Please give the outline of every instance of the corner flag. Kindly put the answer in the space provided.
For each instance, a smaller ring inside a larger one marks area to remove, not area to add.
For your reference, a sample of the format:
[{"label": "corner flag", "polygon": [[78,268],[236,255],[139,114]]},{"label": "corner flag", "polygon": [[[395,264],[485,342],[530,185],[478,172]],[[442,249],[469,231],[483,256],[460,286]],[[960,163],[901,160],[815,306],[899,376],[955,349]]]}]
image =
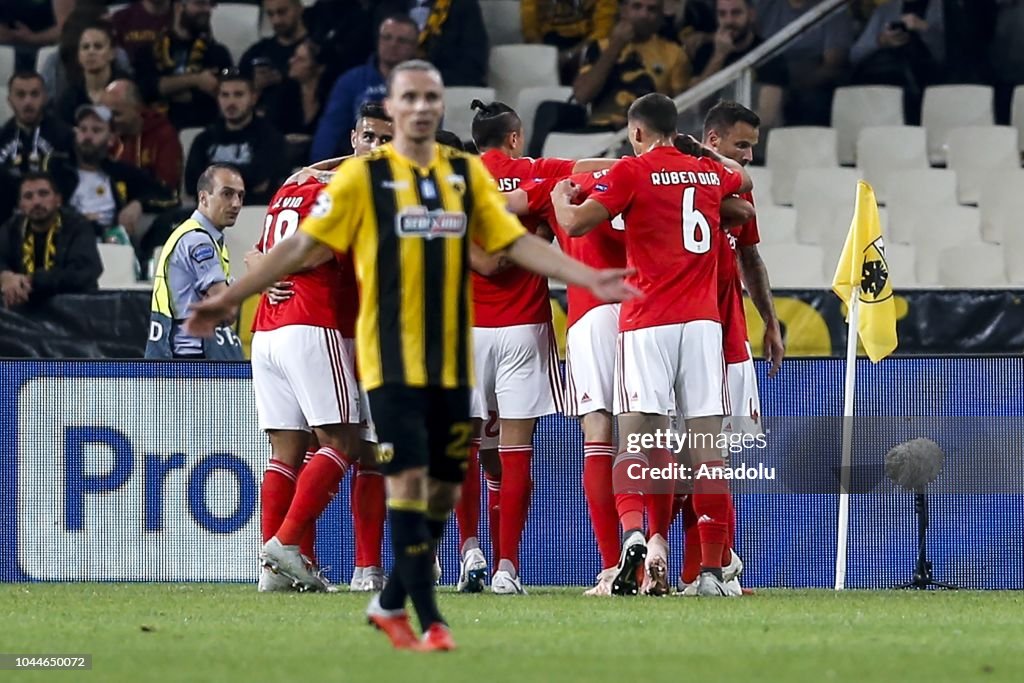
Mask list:
[{"label": "corner flag", "polygon": [[878,210],[873,188],[861,179],[858,183],[855,210],[849,233],[834,276],[833,290],[847,305],[848,311],[854,308],[851,299],[856,296],[859,301],[856,324],[859,336],[870,359],[877,362],[889,355],[897,347],[895,303],[885,255]]}]

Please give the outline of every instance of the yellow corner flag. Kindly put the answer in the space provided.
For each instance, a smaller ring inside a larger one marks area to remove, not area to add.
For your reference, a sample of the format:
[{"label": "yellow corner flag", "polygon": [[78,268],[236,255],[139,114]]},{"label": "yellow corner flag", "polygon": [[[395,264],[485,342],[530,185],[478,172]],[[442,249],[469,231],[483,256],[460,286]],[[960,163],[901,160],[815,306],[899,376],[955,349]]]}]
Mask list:
[{"label": "yellow corner flag", "polygon": [[895,302],[885,255],[879,215],[874,191],[869,184],[861,180],[858,184],[855,210],[849,233],[833,279],[833,290],[851,309],[851,296],[858,291],[858,304],[857,330],[868,356],[874,362],[878,362],[897,348]]}]

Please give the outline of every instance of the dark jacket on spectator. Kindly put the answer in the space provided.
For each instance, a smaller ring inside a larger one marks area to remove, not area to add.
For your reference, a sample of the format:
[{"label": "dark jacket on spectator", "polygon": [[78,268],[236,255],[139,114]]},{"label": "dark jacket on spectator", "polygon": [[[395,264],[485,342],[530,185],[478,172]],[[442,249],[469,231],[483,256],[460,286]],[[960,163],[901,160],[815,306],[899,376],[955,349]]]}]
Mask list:
[{"label": "dark jacket on spectator", "polygon": [[361,3],[350,0],[318,0],[314,5],[305,9],[303,15],[303,22],[310,36],[321,48],[324,62],[332,75],[340,74],[363,63],[373,51],[376,38],[376,28],[383,16],[379,17],[377,24]]},{"label": "dark jacket on spectator", "polygon": [[228,130],[223,120],[218,121],[199,134],[192,145],[186,164],[185,179],[187,192],[194,193],[200,175],[211,164],[217,162],[228,163],[239,167],[246,189],[245,204],[266,204],[288,174],[286,144],[283,136],[262,118],[254,116],[249,125],[240,130]]},{"label": "dark jacket on spectator", "polygon": [[[59,96],[55,108],[55,112],[62,121],[69,125],[75,125],[75,113],[79,106],[93,103],[83,83],[69,83]],[[132,74],[121,69],[115,62],[111,67],[111,81],[119,79],[131,79]]]},{"label": "dark jacket on spectator", "polygon": [[383,100],[386,94],[386,86],[379,69],[376,56],[371,56],[366,64],[353,68],[341,75],[332,88],[323,109],[323,113],[316,129],[311,151],[311,161],[317,161],[352,152],[349,132],[354,128],[361,106],[366,102]]},{"label": "dark jacket on spectator", "polygon": [[182,181],[183,165],[183,152],[178,134],[165,115],[148,108],[142,111],[142,130],[139,136],[122,136],[110,154],[113,159],[142,169],[162,183],[176,194]]},{"label": "dark jacket on spectator", "polygon": [[[60,211],[60,226],[54,236],[55,253],[53,267],[47,270],[37,267],[31,277],[32,289],[30,301],[36,301],[61,293],[80,293],[96,290],[99,277],[103,270],[92,226],[75,212],[63,207]],[[16,214],[0,227],[0,271],[10,271],[21,274],[27,274],[23,256],[28,226],[26,217]],[[35,235],[45,240],[45,235]]]}]

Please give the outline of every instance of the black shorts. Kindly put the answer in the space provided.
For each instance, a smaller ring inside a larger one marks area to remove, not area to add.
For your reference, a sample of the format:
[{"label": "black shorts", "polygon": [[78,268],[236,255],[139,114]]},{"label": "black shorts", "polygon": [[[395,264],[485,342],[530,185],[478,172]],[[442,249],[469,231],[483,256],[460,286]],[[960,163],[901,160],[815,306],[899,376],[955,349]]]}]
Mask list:
[{"label": "black shorts", "polygon": [[470,415],[470,389],[415,388],[402,385],[384,385],[368,392],[371,413],[378,437],[377,458],[384,475],[393,475],[409,469],[428,467],[428,477],[450,483],[461,483],[465,477],[470,442],[474,435]]}]

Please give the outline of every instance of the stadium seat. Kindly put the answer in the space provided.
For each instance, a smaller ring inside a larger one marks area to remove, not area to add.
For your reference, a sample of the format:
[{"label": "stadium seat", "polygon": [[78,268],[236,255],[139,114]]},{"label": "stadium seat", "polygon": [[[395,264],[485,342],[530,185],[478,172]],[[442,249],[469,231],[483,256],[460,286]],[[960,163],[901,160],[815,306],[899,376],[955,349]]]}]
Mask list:
[{"label": "stadium seat", "polygon": [[974,207],[954,206],[930,206],[917,208],[912,226],[913,244],[916,248],[917,257],[916,264],[917,279],[921,284],[930,285],[941,284],[939,262],[941,252],[946,248],[971,246],[981,244],[980,228],[981,224],[980,211]]},{"label": "stadium seat", "polygon": [[543,156],[575,159],[604,156],[608,149],[613,143],[616,133],[612,132],[605,133],[580,134],[560,133],[551,133],[545,140],[543,148]]},{"label": "stadium seat", "polygon": [[558,86],[557,49],[550,45],[499,45],[490,49],[488,84],[495,89],[497,99],[507,103],[515,103],[519,90],[531,86]]},{"label": "stadium seat", "polygon": [[1024,214],[1024,169],[1015,169],[1009,171],[1001,170],[988,173],[982,185],[979,202],[982,224],[982,237],[987,243],[1003,243],[1005,234],[1020,233]]},{"label": "stadium seat", "polygon": [[1016,129],[1008,126],[987,126],[985,127],[965,127],[955,128],[949,131],[947,161],[948,167],[957,173],[958,187],[958,201],[965,204],[978,204],[982,186],[991,172],[997,170],[1011,171],[1020,168],[1017,134]]},{"label": "stadium seat", "polygon": [[913,243],[913,225],[917,214],[923,207],[957,207],[956,184],[956,172],[947,169],[900,170],[891,174],[889,186],[891,190],[887,206],[890,219],[888,237],[891,242]]},{"label": "stadium seat", "polygon": [[757,224],[761,243],[774,245],[781,244],[792,244],[796,242],[796,231],[797,213],[796,209],[789,207],[781,207],[768,204],[759,204],[757,208]]},{"label": "stadium seat", "polygon": [[97,245],[103,266],[103,270],[98,283],[100,289],[120,289],[137,286],[136,265],[136,257],[134,249],[131,245],[101,243]]},{"label": "stadium seat", "polygon": [[[819,244],[823,253],[825,273],[830,281],[834,273],[835,267],[841,256],[849,233],[853,218],[854,208],[852,204],[844,205],[840,204],[834,207],[830,216],[827,221],[828,230],[819,233]],[[888,245],[888,215],[886,209],[879,208],[879,217],[882,234]]]},{"label": "stadium seat", "polygon": [[0,84],[6,86],[10,76],[14,73],[15,67],[15,51],[12,46],[0,45]]},{"label": "stadium seat", "polygon": [[948,133],[952,128],[968,126],[990,126],[994,124],[993,103],[993,88],[989,86],[975,85],[943,85],[926,87],[922,107],[922,124],[927,132],[929,160],[933,164],[943,164],[946,160]]},{"label": "stadium seat", "polygon": [[915,246],[892,243],[885,243],[885,256],[889,270],[890,282],[895,290],[917,287],[919,285],[916,274],[916,250]]},{"label": "stadium seat", "polygon": [[490,45],[495,46],[523,43],[520,3],[518,0],[487,0],[479,2]]},{"label": "stadium seat", "polygon": [[1002,246],[1005,259],[1006,272],[1009,282],[1015,285],[1024,285],[1024,230],[1017,229],[1004,232]]},{"label": "stadium seat", "polygon": [[8,89],[5,81],[4,85],[0,85],[0,122],[6,123],[13,115],[13,112],[8,101]]},{"label": "stadium seat", "polygon": [[997,245],[985,244],[978,244],[942,249],[938,259],[938,285],[954,288],[1004,288],[1008,282],[1001,249]]},{"label": "stadium seat", "polygon": [[215,40],[225,46],[231,54],[233,61],[237,63],[245,51],[260,39],[260,5],[233,3],[221,3],[214,6],[211,18],[211,32]]},{"label": "stadium seat", "polygon": [[57,53],[60,47],[56,45],[49,45],[39,48],[36,57],[35,66],[36,72],[42,74],[44,70],[44,66],[51,55]]},{"label": "stadium seat", "polygon": [[831,280],[823,275],[823,253],[820,247],[808,245],[790,244],[765,244],[760,246],[759,251],[770,275],[772,286],[776,288],[818,288],[826,286]]},{"label": "stadium seat", "polygon": [[[203,128],[199,127],[190,127],[179,130],[179,141],[181,145],[183,162],[187,162],[188,156],[192,146],[198,135],[202,132]],[[184,172],[182,176],[181,197],[194,197],[195,188],[189,188],[185,187]]]},{"label": "stadium seat", "polygon": [[766,151],[766,166],[773,172],[772,193],[775,203],[790,206],[793,202],[793,194],[797,171],[801,169],[824,168],[833,168],[838,166],[836,133],[832,128],[814,127],[785,127],[773,129],[769,132]]},{"label": "stadium seat", "polygon": [[455,133],[464,141],[472,139],[471,131],[473,118],[476,112],[470,108],[471,103],[475,98],[487,103],[494,100],[495,92],[493,88],[462,87],[445,88],[444,97],[445,109],[444,128]]},{"label": "stadium seat", "polygon": [[262,235],[267,208],[266,206],[243,206],[234,226],[224,230],[225,245],[229,254],[232,276],[236,278],[245,274],[247,270],[244,261],[245,254],[254,248]]},{"label": "stadium seat", "polygon": [[507,103],[513,106],[523,122],[524,132],[527,140],[531,140],[537,109],[543,101],[553,101],[566,102],[572,94],[572,88],[568,86],[530,86],[520,90],[515,103]]},{"label": "stadium seat", "polygon": [[772,173],[770,169],[762,166],[754,166],[750,165],[745,168],[750,176],[754,186],[753,190],[753,194],[755,205],[758,209],[774,205],[772,194]]},{"label": "stadium seat", "polygon": [[841,164],[851,165],[857,162],[857,147],[860,131],[864,128],[872,126],[901,126],[904,122],[903,89],[892,86],[864,86],[862,87],[841,87],[836,89],[833,98],[831,120],[831,126],[836,130],[838,159]]},{"label": "stadium seat", "polygon": [[797,211],[797,237],[799,242],[807,244],[823,244],[828,241],[828,235],[835,233],[844,236],[850,223],[846,219],[846,225],[835,225],[834,217],[843,215],[852,216],[857,192],[857,185],[860,175],[856,169],[836,168],[832,169],[798,170],[794,192],[794,207]]},{"label": "stadium seat", "polygon": [[1017,129],[1018,133],[1019,149],[1024,156],[1024,85],[1018,85],[1014,90],[1012,102],[1011,124]]},{"label": "stadium seat", "polygon": [[928,168],[926,133],[922,127],[900,126],[882,126],[862,128],[857,143],[857,166],[865,180],[872,185],[879,203],[884,205],[887,201],[889,188],[889,177],[892,172],[900,170]]}]

